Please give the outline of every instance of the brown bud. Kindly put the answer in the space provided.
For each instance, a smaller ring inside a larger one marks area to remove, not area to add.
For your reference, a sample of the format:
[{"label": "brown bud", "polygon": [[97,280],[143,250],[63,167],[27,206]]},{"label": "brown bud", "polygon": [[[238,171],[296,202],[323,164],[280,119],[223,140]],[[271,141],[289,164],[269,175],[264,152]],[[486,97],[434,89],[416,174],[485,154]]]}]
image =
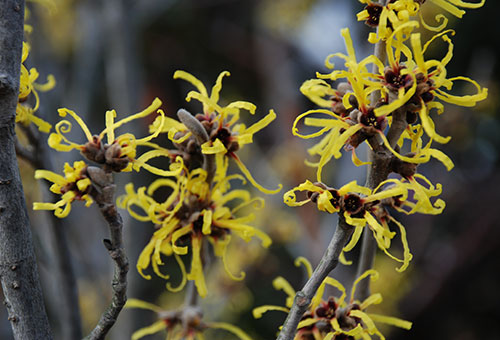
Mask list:
[{"label": "brown bud", "polygon": [[[416,172],[418,164],[403,161],[396,157],[393,157],[390,164],[391,170],[392,172],[400,174],[401,176],[405,178],[409,178],[413,176]],[[414,157],[416,153],[409,153],[404,156],[408,157]]]}]

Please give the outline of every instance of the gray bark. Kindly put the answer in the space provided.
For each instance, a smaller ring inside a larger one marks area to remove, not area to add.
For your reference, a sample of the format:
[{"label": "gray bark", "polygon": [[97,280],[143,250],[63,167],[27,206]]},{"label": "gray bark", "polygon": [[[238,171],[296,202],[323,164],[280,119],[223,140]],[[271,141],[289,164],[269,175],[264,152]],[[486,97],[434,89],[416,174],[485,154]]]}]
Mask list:
[{"label": "gray bark", "polygon": [[30,225],[15,153],[15,112],[18,98],[23,29],[24,1],[20,0],[2,0],[0,7],[0,279],[11,324],[15,339],[52,339],[51,331],[46,314],[37,269],[31,236]]}]

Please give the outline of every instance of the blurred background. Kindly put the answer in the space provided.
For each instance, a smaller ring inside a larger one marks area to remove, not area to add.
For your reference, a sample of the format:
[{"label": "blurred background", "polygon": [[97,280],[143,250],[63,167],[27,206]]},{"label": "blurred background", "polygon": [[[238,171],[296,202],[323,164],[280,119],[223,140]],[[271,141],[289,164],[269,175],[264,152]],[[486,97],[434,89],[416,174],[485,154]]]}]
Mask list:
[{"label": "blurred background", "polygon": [[[105,111],[114,107],[121,117],[140,111],[158,96],[163,102],[163,109],[172,118],[182,106],[195,114],[202,109],[196,102],[186,103],[184,99],[191,86],[182,80],[172,80],[173,73],[180,69],[194,74],[210,88],[221,71],[228,70],[232,74],[223,82],[222,101],[247,100],[259,106],[255,116],[242,116],[247,125],[255,122],[272,108],[279,114],[277,120],[256,135],[254,144],[242,150],[240,156],[260,183],[271,189],[281,182],[285,191],[268,197],[256,224],[270,234],[275,243],[266,251],[256,241],[244,246],[236,244],[231,251],[232,268],[243,268],[248,274],[243,282],[230,281],[217,260],[209,277],[209,295],[202,305],[208,321],[223,321],[238,325],[255,339],[273,339],[286,314],[272,311],[257,321],[251,315],[252,308],[265,304],[284,305],[286,294],[273,290],[272,281],[277,275],[284,277],[298,290],[306,280],[303,269],[294,267],[293,260],[300,255],[317,264],[335,228],[337,217],[318,212],[313,205],[290,209],[282,201],[282,193],[314,176],[315,170],[304,166],[307,150],[315,141],[301,140],[291,135],[291,125],[297,115],[314,107],[298,90],[303,81],[315,77],[315,71],[325,72],[324,59],[329,53],[346,52],[339,29],[350,27],[359,60],[372,52],[366,41],[369,28],[355,20],[355,14],[364,8],[356,1],[310,0],[55,0],[47,5],[40,1],[26,2],[31,12],[27,22],[33,26],[33,32],[24,38],[33,46],[27,64],[38,69],[42,79],[53,73],[58,83],[54,90],[41,94],[40,116],[52,123],[58,122],[57,108],[65,107],[76,111],[95,133],[103,129]],[[437,130],[443,136],[452,136],[451,142],[441,147],[457,165],[450,173],[436,161],[421,167],[418,171],[444,187],[442,198],[448,203],[444,213],[438,216],[395,216],[405,225],[414,258],[408,270],[401,275],[394,270],[397,264],[379,253],[374,267],[381,272],[381,279],[372,288],[384,295],[384,303],[376,308],[376,312],[411,320],[415,324],[410,332],[392,328],[382,331],[389,339],[496,339],[500,310],[496,304],[500,301],[500,227],[498,206],[500,183],[498,154],[500,150],[499,89],[500,32],[497,24],[500,2],[488,0],[482,9],[469,10],[461,21],[450,17],[449,26],[456,29],[454,58],[448,66],[448,75],[467,75],[489,89],[489,98],[472,109],[447,105],[445,113],[435,119]],[[101,240],[107,237],[107,230],[95,206],[86,208],[76,203],[69,217],[55,222],[47,212],[30,212],[48,313],[57,339],[63,339],[65,321],[60,304],[60,287],[56,269],[55,243],[65,239],[70,249],[68,260],[76,276],[84,334],[91,329],[110,300],[112,264]],[[184,293],[169,294],[162,279],[145,280],[138,275],[135,266],[138,255],[151,236],[153,226],[132,220],[126,211],[122,211],[125,222],[126,249],[131,265],[128,296],[155,303],[167,309],[180,308]],[[155,322],[155,313],[139,310],[124,310],[108,339],[128,339],[134,330]],[[353,179],[364,182],[366,169],[353,167],[349,156],[327,164],[325,182],[335,188]],[[33,169],[21,160],[21,167],[28,206],[33,202],[50,200],[43,185],[33,179]],[[118,194],[124,193],[123,184],[132,181],[139,187],[155,180],[149,173],[117,175]],[[70,153],[48,153],[54,169],[62,169],[63,163],[81,159],[75,150]],[[356,266],[339,266],[332,274],[350,288]],[[0,309],[0,339],[12,338],[5,309]],[[143,120],[129,127],[136,136],[144,136],[151,121]],[[166,267],[174,282],[179,279],[177,264],[169,260]],[[226,333],[206,333],[206,339],[234,339]],[[433,18],[439,9],[425,3],[426,18]],[[359,250],[357,246],[347,257],[356,262]],[[65,237],[54,237],[54,222]],[[163,339],[166,333],[159,333],[146,339]],[[74,141],[83,137],[75,128]],[[455,93],[465,93],[468,89],[457,88]],[[441,51],[430,51],[438,57]]]}]

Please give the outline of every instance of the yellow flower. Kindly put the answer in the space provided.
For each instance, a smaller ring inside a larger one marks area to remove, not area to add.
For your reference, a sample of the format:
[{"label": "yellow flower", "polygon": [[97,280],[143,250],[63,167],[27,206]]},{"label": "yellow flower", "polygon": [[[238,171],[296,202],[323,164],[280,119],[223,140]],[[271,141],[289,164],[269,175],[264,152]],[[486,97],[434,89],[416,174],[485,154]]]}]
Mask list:
[{"label": "yellow flower", "polygon": [[[80,150],[83,155],[88,159],[97,163],[102,164],[109,170],[116,171],[130,171],[133,169],[138,171],[142,168],[146,168],[150,172],[160,175],[164,175],[164,171],[145,163],[152,158],[159,157],[172,157],[169,152],[155,144],[150,142],[153,138],[157,137],[161,131],[164,120],[164,112],[159,108],[162,103],[157,97],[149,107],[140,112],[115,122],[116,114],[115,110],[107,111],[105,116],[106,128],[98,135],[92,135],[86,124],[74,111],[64,108],[58,110],[59,115],[62,117],[69,115],[74,119],[81,128],[87,139],[86,143],[81,144],[70,141],[65,135],[71,131],[72,125],[70,121],[66,120],[62,120],[55,125],[55,132],[51,133],[48,140],[48,145],[58,151],[62,151],[66,152],[75,149]],[[143,118],[156,112],[160,113],[158,128],[145,138],[137,139],[132,133],[126,133],[115,137],[115,130],[125,124],[137,119]],[[146,146],[154,149],[137,158],[136,157],[138,146]],[[107,140],[103,140],[106,134]]]},{"label": "yellow flower", "polygon": [[[363,279],[369,277],[373,281],[378,279],[378,272],[369,269],[354,281],[350,294],[350,299],[346,301],[347,294],[344,286],[338,281],[330,277],[325,278],[312,300],[310,307],[303,316],[297,327],[297,333],[294,340],[318,339],[329,340],[346,336],[356,339],[371,339],[374,334],[380,339],[385,339],[374,323],[382,323],[410,330],[412,323],[401,319],[367,312],[368,306],[382,303],[382,297],[380,293],[373,294],[363,301],[353,300],[357,284]],[[295,289],[282,277],[278,277],[272,282],[275,289],[284,291],[287,295],[285,307],[280,306],[266,305],[255,308],[253,314],[255,318],[259,318],[268,311],[282,311],[288,313],[292,306],[295,295]],[[339,298],[331,296],[326,300],[322,298],[327,285],[335,288],[342,293]],[[304,265],[310,278],[312,272],[312,268],[309,262],[303,257],[299,257],[295,262],[296,266]]]},{"label": "yellow flower", "polygon": [[165,311],[160,307],[144,301],[136,299],[128,299],[125,308],[137,308],[149,310],[157,313],[158,321],[148,326],[135,331],[132,335],[131,340],[137,340],[149,335],[154,334],[166,330],[167,334],[166,340],[179,340],[183,339],[188,340],[204,340],[203,332],[209,329],[220,329],[225,330],[233,334],[238,338],[242,340],[252,340],[244,331],[237,327],[227,323],[219,322],[203,322],[201,310],[196,310],[192,312],[187,312],[182,310],[172,311]]},{"label": "yellow flower", "polygon": [[[347,252],[353,249],[358,242],[364,227],[368,225],[373,234],[379,248],[392,259],[403,264],[397,271],[404,271],[407,267],[412,258],[406,237],[406,231],[403,225],[390,215],[386,208],[386,205],[406,214],[422,213],[435,215],[441,213],[445,207],[445,203],[441,198],[431,202],[432,198],[442,193],[441,184],[434,185],[422,175],[415,174],[407,179],[389,179],[383,182],[373,190],[358,185],[355,180],[338,189],[329,188],[321,183],[312,183],[307,181],[285,193],[284,202],[290,206],[301,206],[309,202],[315,203],[320,211],[331,213],[337,212],[343,216],[348,224],[356,228],[349,243],[344,247],[343,251]],[[390,231],[389,222],[394,223],[399,229],[403,250],[403,258],[399,259],[390,253],[391,241],[397,233]],[[307,192],[307,199],[297,202],[296,191]],[[342,262],[347,263],[342,256]]]},{"label": "yellow flower", "polygon": [[402,25],[410,21],[410,17],[416,16],[420,9],[420,3],[424,1],[404,0],[390,1],[386,6],[370,0],[359,0],[359,2],[366,4],[365,9],[357,14],[358,21],[365,21],[366,24],[372,27],[378,27],[377,33],[371,33],[369,40],[371,43],[375,43],[380,40],[386,40],[394,30],[399,28]]},{"label": "yellow flower", "polygon": [[[420,11],[421,7],[425,0],[391,0],[386,6],[370,0],[359,0],[360,3],[366,4],[365,9],[357,14],[358,21],[365,21],[366,24],[372,27],[378,27],[377,33],[371,33],[368,40],[372,43],[388,39],[392,33],[403,25],[411,21],[411,18],[418,14],[422,25],[427,29],[436,32],[442,31],[448,25],[448,19],[441,12],[434,17],[438,25],[434,27],[427,24],[424,19]],[[461,19],[466,12],[459,8],[479,8],[484,5],[485,0],[475,3],[466,2],[461,0],[431,0],[429,1],[440,7],[447,12]],[[410,31],[407,26],[402,33],[409,35]]]},{"label": "yellow flower", "polygon": [[[433,101],[435,97],[443,101],[457,105],[471,107],[479,101],[486,99],[488,91],[473,80],[462,76],[447,78],[446,66],[452,58],[453,52],[453,45],[447,34],[453,35],[454,31],[448,30],[435,35],[422,47],[420,33],[410,34],[411,50],[405,45],[403,40],[395,38],[400,32],[398,28],[389,38],[386,45],[389,65],[383,73],[385,97],[391,97],[393,92],[397,98],[389,104],[375,109],[375,116],[384,116],[405,105],[409,111],[417,112],[423,127],[428,136],[440,143],[447,143],[451,137],[443,137],[436,133],[433,122],[429,115],[430,109],[435,109],[439,115],[444,109],[441,103]],[[440,60],[433,59],[425,60],[424,55],[431,43],[439,38],[448,44],[448,50],[444,57]],[[460,96],[450,94],[442,89],[450,91],[457,81],[464,81],[473,85],[478,90],[476,94]],[[401,27],[418,27],[418,22],[411,22]],[[406,61],[401,60],[404,55]]]},{"label": "yellow flower", "polygon": [[50,191],[61,196],[61,200],[55,203],[45,203],[35,202],[33,206],[33,210],[54,210],[54,215],[60,218],[66,217],[69,213],[71,209],[71,203],[76,200],[85,201],[87,207],[91,205],[93,201],[89,194],[92,188],[90,179],[87,173],[87,164],[82,161],[75,161],[71,167],[67,162],[64,166],[64,177],[51,171],[45,170],[35,170],[35,179],[45,179],[54,183],[50,188]]},{"label": "yellow flower", "polygon": [[[247,110],[251,115],[255,114],[256,106],[248,101],[234,101],[225,106],[219,104],[219,95],[222,88],[222,79],[231,74],[227,71],[223,71],[218,77],[210,95],[201,81],[189,73],[181,70],[175,72],[174,79],[183,79],[195,86],[196,90],[190,91],[186,98],[187,103],[194,98],[203,104],[203,112],[195,116],[202,124],[206,130],[210,140],[203,144],[201,148],[203,154],[215,154],[217,166],[215,177],[221,179],[225,178],[227,166],[225,162],[226,157],[233,158],[240,170],[251,183],[262,192],[270,194],[279,192],[283,186],[279,185],[277,189],[269,190],[257,183],[247,168],[241,161],[236,153],[242,146],[253,142],[253,135],[270,124],[276,117],[276,113],[272,110],[262,119],[248,127],[242,123],[238,123],[241,110]],[[161,131],[167,132],[170,139],[175,143],[181,143],[190,138],[191,134],[183,124],[173,120],[168,120]],[[153,122],[152,128],[156,127],[159,123]]]},{"label": "yellow flower", "polygon": [[[320,160],[316,163],[307,162],[312,166],[317,167],[317,180],[321,182],[322,169],[333,157],[337,159],[341,157],[341,150],[344,146],[353,150],[353,159],[356,165],[362,164],[355,155],[354,149],[366,139],[383,131],[387,124],[385,117],[375,117],[374,109],[370,104],[370,96],[372,92],[381,90],[383,86],[380,82],[375,80],[378,76],[368,71],[367,66],[373,63],[381,72],[384,68],[383,64],[374,56],[369,56],[358,63],[349,30],[345,28],[340,32],[344,38],[347,54],[339,53],[333,54],[327,57],[325,64],[329,69],[334,69],[330,74],[317,74],[318,79],[306,81],[301,87],[301,91],[314,102],[327,108],[331,102],[330,109],[320,109],[310,110],[298,116],[293,123],[292,132],[296,136],[307,139],[325,135],[321,141],[307,151],[312,155],[320,155]],[[349,82],[342,90],[333,90],[323,79],[328,79],[335,81],[344,78]],[[318,131],[308,134],[301,134],[297,126],[303,118],[305,125],[320,128]],[[330,60],[335,57],[343,59],[346,70],[335,70],[334,65]],[[307,116],[320,113],[329,116],[328,118],[316,118]],[[331,95],[335,97],[327,99],[322,97]]]},{"label": "yellow flower", "polygon": [[[39,74],[35,67],[28,70],[24,64],[29,54],[30,46],[27,42],[23,42],[20,78],[20,84],[18,102],[16,109],[16,122],[20,123],[26,126],[33,122],[37,126],[40,131],[48,133],[51,129],[51,125],[42,119],[36,116],[35,113],[38,109],[40,100],[39,99],[38,90],[43,92],[51,90],[56,85],[54,75],[48,75],[46,84],[40,84],[36,82],[38,80]],[[32,107],[27,101],[30,94],[33,94],[34,98],[34,104]]]},{"label": "yellow flower", "polygon": [[[137,269],[144,278],[151,279],[151,275],[147,275],[142,272],[151,265],[156,275],[168,280],[169,276],[162,273],[158,267],[164,264],[161,258],[162,254],[169,256],[174,255],[183,273],[183,279],[179,286],[174,288],[167,282],[167,289],[175,291],[182,289],[187,280],[194,280],[200,296],[205,297],[207,293],[201,256],[202,248],[208,246],[204,240],[208,240],[213,245],[216,256],[221,258],[229,276],[236,280],[241,280],[245,277],[243,271],[238,275],[232,274],[227,265],[226,254],[228,245],[231,241],[232,233],[248,242],[255,236],[261,240],[263,246],[267,247],[271,244],[271,240],[267,234],[249,225],[255,218],[254,214],[250,214],[240,217],[235,216],[237,212],[249,205],[259,208],[265,204],[261,198],[251,198],[250,193],[242,189],[230,190],[230,180],[236,179],[245,180],[239,175],[233,175],[217,181],[211,189],[206,181],[207,172],[200,168],[190,171],[184,168],[182,172],[177,174],[175,179],[166,178],[158,179],[147,188],[143,187],[135,191],[132,183],[126,186],[126,195],[119,197],[117,206],[127,209],[133,217],[141,221],[150,221],[156,224],[158,228],[142,252],[138,260]],[[157,190],[163,187],[170,188],[171,193],[164,202],[157,202],[152,197]],[[183,263],[180,257],[189,253],[190,246],[192,255],[190,272],[186,274]],[[144,213],[138,214],[134,208],[139,208]]]}]

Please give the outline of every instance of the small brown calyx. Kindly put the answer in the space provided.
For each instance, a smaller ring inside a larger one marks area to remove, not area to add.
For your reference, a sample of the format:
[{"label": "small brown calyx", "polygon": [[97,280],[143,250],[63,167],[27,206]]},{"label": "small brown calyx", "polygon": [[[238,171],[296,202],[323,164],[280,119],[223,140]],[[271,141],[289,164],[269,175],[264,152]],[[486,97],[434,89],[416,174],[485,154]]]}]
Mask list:
[{"label": "small brown calyx", "polygon": [[342,207],[344,211],[348,212],[350,215],[354,215],[359,213],[363,209],[364,205],[363,199],[357,195],[355,194],[347,194],[345,197],[344,195]]},{"label": "small brown calyx", "polygon": [[381,14],[383,10],[383,6],[377,3],[370,3],[364,8],[367,10],[369,17],[365,20],[365,24],[371,27],[377,27],[379,23]]},{"label": "small brown calyx", "polygon": [[414,112],[417,112],[422,109],[422,103],[428,103],[434,100],[434,95],[432,91],[435,89],[434,82],[433,80],[427,77],[423,73],[418,73],[415,77],[417,82],[417,86],[415,92],[415,94],[411,97],[406,105],[407,109]]},{"label": "small brown calyx", "polygon": [[233,136],[231,130],[227,127],[223,127],[219,129],[214,129],[210,134],[210,138],[213,142],[217,139],[219,139],[228,151],[229,152],[235,152],[240,149],[239,148],[239,144]]},{"label": "small brown calyx", "polygon": [[332,198],[330,199],[330,203],[332,204],[332,206],[339,210],[341,202],[341,197],[337,190],[335,189],[329,189],[330,194],[331,192]]},{"label": "small brown calyx", "polygon": [[[320,194],[320,192],[311,191],[307,191],[306,195],[308,196],[306,197],[312,201],[310,202],[317,203],[317,200]],[[324,184],[320,182],[314,182],[313,185],[317,187],[319,187],[325,190],[328,190],[328,187]]]},{"label": "small brown calyx", "polygon": [[[385,84],[389,89],[393,91],[397,91],[401,88],[410,88],[413,84],[413,78],[408,74],[402,74],[401,70],[406,69],[406,65],[400,65],[396,68],[386,67],[384,71],[384,76]],[[418,77],[417,80],[418,83]]]},{"label": "small brown calyx", "polygon": [[314,314],[318,317],[327,318],[331,319],[335,317],[336,313],[337,305],[334,297],[328,297],[330,298],[326,301],[322,301],[319,306],[315,309]]},{"label": "small brown calyx", "polygon": [[122,146],[116,140],[111,144],[103,143],[100,137],[94,134],[92,141],[87,142],[81,152],[82,155],[89,160],[96,163],[105,165],[106,169],[115,172],[119,172],[126,168],[130,162],[130,158],[123,154],[122,153]]},{"label": "small brown calyx", "polygon": [[[385,117],[386,116],[383,116],[377,117],[374,112],[374,109],[371,107],[366,110],[368,111],[361,113],[363,114],[359,116],[359,123],[366,127],[371,127],[379,131],[383,131],[387,125],[387,121]],[[364,132],[367,133],[371,132],[371,130],[368,130]]]},{"label": "small brown calyx", "polygon": [[349,83],[345,82],[338,83],[336,94],[329,98],[333,101],[332,110],[333,112],[343,117],[347,117],[353,109],[358,107],[358,103],[356,97],[351,95],[349,99],[350,104],[354,107],[346,109],[344,105],[342,100],[343,96],[350,92],[353,92],[352,87]]},{"label": "small brown calyx", "polygon": [[[415,174],[417,170],[418,164],[409,162],[403,161],[396,157],[392,157],[390,164],[390,167],[391,171],[400,175],[405,178],[410,178]],[[408,153],[404,156],[411,158],[415,156],[415,153]]]},{"label": "small brown calyx", "polygon": [[350,305],[346,307],[337,309],[335,317],[336,317],[341,328],[345,330],[350,330],[356,328],[359,323],[356,319],[348,315],[352,309]]}]

